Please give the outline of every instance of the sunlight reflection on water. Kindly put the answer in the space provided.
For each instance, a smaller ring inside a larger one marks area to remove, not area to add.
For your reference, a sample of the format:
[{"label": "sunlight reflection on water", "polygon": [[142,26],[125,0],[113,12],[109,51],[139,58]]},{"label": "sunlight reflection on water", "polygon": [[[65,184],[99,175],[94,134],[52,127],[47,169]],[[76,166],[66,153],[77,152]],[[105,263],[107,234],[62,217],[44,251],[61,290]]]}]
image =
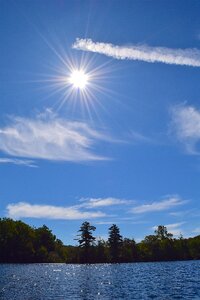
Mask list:
[{"label": "sunlight reflection on water", "polygon": [[127,264],[117,264],[113,265],[109,264],[87,265],[46,264],[4,264],[0,265],[0,299],[4,300],[15,300],[67,299],[124,299],[200,299],[200,261],[188,261],[186,262],[143,263]]}]

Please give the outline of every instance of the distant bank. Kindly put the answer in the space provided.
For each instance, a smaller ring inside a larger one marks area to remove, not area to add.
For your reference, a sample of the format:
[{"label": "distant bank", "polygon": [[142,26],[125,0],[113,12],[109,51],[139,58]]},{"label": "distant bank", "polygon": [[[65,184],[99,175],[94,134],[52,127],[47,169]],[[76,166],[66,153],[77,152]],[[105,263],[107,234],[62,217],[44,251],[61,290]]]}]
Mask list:
[{"label": "distant bank", "polygon": [[0,263],[45,263],[49,262],[56,263],[60,262],[71,263],[114,263],[137,262],[162,261],[191,260],[200,259],[200,236],[187,239],[181,236],[175,239],[172,234],[167,232],[167,228],[161,225],[155,230],[155,234],[146,236],[140,243],[136,243],[134,239],[125,238],[121,236],[119,227],[114,223],[108,230],[108,240],[98,239],[93,235],[96,228],[88,222],[83,222],[78,232],[77,239],[77,246],[65,245],[56,237],[48,227],[44,225],[38,228],[32,227],[21,221],[16,221],[6,218],[0,219]]}]

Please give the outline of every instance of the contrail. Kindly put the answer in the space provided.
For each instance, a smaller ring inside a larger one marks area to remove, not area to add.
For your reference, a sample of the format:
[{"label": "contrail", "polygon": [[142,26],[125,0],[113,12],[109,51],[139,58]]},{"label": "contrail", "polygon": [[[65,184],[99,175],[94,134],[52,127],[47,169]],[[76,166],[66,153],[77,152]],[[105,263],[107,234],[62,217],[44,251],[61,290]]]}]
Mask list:
[{"label": "contrail", "polygon": [[147,62],[154,63],[158,62],[168,64],[181,65],[197,67],[200,67],[200,50],[195,48],[180,49],[176,49],[161,47],[153,47],[145,45],[120,46],[108,43],[94,42],[93,43],[92,39],[80,39],[78,37],[72,47],[74,49],[93,52],[106,55],[107,56],[112,57],[116,59],[138,60]]}]

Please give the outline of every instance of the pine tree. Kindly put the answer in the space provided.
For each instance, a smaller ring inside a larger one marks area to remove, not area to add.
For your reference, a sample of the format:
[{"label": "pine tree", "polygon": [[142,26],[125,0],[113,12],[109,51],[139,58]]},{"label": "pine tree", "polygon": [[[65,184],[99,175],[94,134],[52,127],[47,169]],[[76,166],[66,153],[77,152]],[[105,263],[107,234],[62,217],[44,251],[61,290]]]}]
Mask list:
[{"label": "pine tree", "polygon": [[119,262],[120,260],[120,255],[122,243],[122,236],[120,235],[120,231],[118,226],[115,224],[113,224],[109,229],[109,235],[108,242],[110,250],[111,262]]},{"label": "pine tree", "polygon": [[90,224],[89,222],[85,221],[81,226],[79,232],[82,233],[77,236],[81,237],[78,239],[79,245],[79,246],[81,249],[81,253],[80,262],[82,262],[87,263],[91,261],[92,257],[89,256],[91,247],[93,246],[95,239],[92,234],[92,231],[95,231],[96,227],[91,225]]}]

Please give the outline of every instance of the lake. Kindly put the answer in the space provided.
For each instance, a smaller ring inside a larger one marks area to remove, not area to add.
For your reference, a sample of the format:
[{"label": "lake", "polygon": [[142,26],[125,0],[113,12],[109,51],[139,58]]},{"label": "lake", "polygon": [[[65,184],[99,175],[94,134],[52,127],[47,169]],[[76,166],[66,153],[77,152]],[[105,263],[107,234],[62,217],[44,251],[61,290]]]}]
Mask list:
[{"label": "lake", "polygon": [[200,299],[200,261],[182,261],[180,262],[135,263],[127,264],[105,264],[83,265],[51,264],[0,264],[0,299],[17,300],[63,299],[92,299],[167,299]]}]

